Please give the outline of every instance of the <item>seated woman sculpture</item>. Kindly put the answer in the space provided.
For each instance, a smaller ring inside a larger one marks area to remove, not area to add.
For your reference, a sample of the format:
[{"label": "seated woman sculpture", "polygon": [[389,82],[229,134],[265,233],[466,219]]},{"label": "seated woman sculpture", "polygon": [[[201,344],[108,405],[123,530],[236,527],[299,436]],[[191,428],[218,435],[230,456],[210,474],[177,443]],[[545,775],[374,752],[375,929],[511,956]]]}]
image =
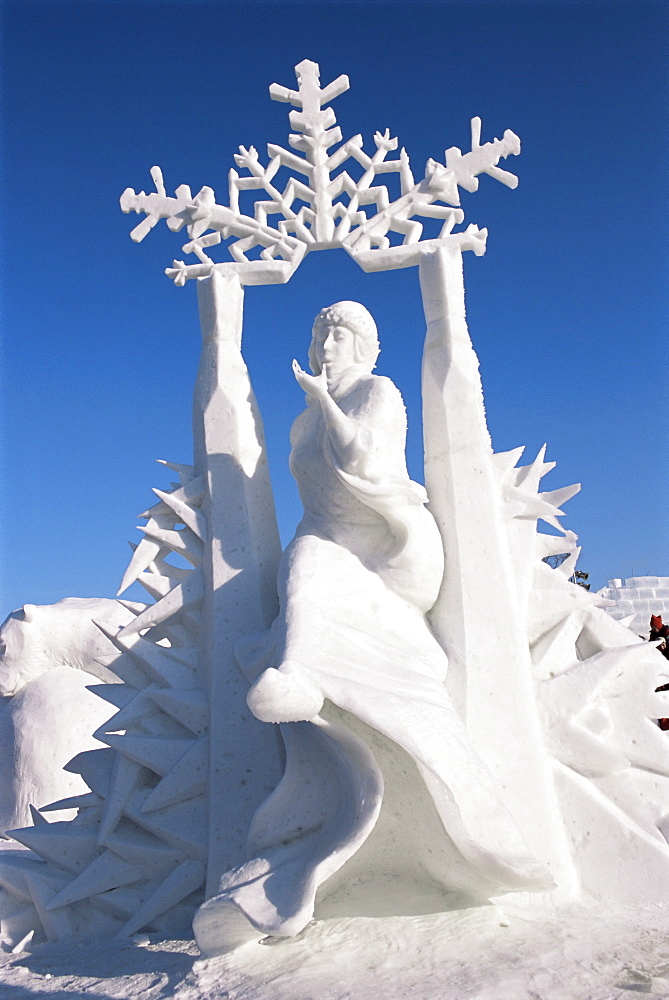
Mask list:
[{"label": "seated woman sculpture", "polygon": [[510,891],[547,889],[554,885],[548,872],[530,853],[489,774],[472,747],[443,685],[448,659],[431,632],[425,616],[436,600],[443,574],[443,548],[423,487],[409,479],[405,459],[406,416],[401,394],[388,378],[372,375],[379,349],[374,321],[362,304],[340,301],[318,313],[309,354],[312,376],[293,363],[294,375],[306,394],[307,406],[291,430],[291,470],[298,484],[305,514],[281,560],[279,578],[280,613],[269,630],[243,638],[236,648],[238,662],[251,683],[247,704],[259,720],[280,724],[287,755],[284,778],[255,814],[248,842],[250,860],[222,877],[219,893],[199,908],[193,927],[204,954],[216,954],[256,937],[297,934],[313,916],[416,914],[449,909]]}]

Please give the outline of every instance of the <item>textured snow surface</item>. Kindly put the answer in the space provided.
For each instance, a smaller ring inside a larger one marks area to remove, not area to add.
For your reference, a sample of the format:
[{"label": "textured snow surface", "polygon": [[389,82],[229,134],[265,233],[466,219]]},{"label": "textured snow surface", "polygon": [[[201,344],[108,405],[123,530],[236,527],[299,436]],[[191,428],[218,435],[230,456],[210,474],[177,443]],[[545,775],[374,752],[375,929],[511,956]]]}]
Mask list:
[{"label": "textured snow surface", "polygon": [[628,627],[642,636],[648,636],[650,615],[662,615],[666,623],[669,619],[669,577],[635,577],[624,580],[618,579],[608,580],[608,585],[599,592],[603,597],[618,602],[605,610],[615,619],[620,619],[635,614]]},{"label": "textured snow surface", "polygon": [[506,914],[494,906],[429,916],[379,919],[365,918],[330,920],[309,925],[299,937],[268,944],[249,944],[228,956],[200,961],[193,941],[152,941],[140,935],[134,943],[116,944],[107,940],[44,944],[30,953],[0,956],[0,997],[4,1000],[29,1000],[35,997],[78,998],[89,1000],[287,1000],[565,1000],[616,1000],[641,994],[669,998],[669,906],[609,907],[602,904],[555,909],[541,902],[532,919]]}]

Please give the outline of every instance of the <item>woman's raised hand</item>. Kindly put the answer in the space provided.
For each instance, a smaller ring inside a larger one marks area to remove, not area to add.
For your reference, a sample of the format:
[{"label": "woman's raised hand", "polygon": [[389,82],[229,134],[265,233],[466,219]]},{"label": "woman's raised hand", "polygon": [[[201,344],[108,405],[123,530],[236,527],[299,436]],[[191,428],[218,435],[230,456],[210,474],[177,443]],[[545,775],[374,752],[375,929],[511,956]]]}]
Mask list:
[{"label": "woman's raised hand", "polygon": [[308,374],[303,370],[294,358],[292,364],[293,372],[298,383],[306,394],[318,400],[325,398],[328,394],[327,374],[324,368],[320,374],[316,376]]}]

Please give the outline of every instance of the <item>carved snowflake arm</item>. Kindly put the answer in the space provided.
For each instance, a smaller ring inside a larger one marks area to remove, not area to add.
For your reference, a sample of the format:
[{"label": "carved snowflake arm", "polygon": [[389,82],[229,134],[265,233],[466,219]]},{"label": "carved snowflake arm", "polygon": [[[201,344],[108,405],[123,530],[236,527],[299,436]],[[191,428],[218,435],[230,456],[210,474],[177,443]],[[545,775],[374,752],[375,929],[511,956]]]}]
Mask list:
[{"label": "carved snowflake arm", "polygon": [[505,171],[499,171],[496,165],[501,157],[520,153],[520,142],[517,136],[508,130],[502,139],[480,146],[480,119],[476,118],[472,120],[472,152],[464,155],[455,147],[447,152],[447,167],[431,159],[427,161],[424,179],[378,214],[352,233],[346,243],[356,252],[370,246],[369,240],[391,229],[398,231],[394,223],[398,220],[405,220],[417,215],[424,215],[426,207],[435,201],[445,202],[447,206],[460,206],[458,186],[474,192],[478,186],[477,174],[485,172],[492,175],[502,174],[501,180],[509,187],[517,186],[517,177]]},{"label": "carved snowflake arm", "polygon": [[[278,243],[261,251],[260,260],[250,260],[240,251],[232,250],[239,244],[234,244],[230,249],[232,256],[238,258],[224,263],[214,263],[209,260],[195,264],[186,264],[183,260],[174,259],[172,268],[166,268],[165,273],[178,286],[183,286],[187,280],[209,276],[213,269],[236,274],[243,285],[283,284],[289,280],[304,256],[307,247],[301,242],[295,240],[295,246],[289,250]],[[259,244],[251,236],[246,243],[246,249]],[[284,255],[282,259],[275,259],[279,253]]]},{"label": "carved snowflake arm", "polygon": [[181,185],[176,189],[174,198],[166,196],[162,172],[159,166],[153,166],[150,171],[157,192],[148,194],[142,191],[137,193],[131,188],[127,188],[120,197],[120,207],[125,214],[134,211],[138,214],[145,213],[147,217],[133,229],[130,235],[133,242],[140,242],[162,218],[166,219],[169,227],[172,231],[179,231],[190,219],[190,211],[194,203],[190,188],[186,185]]},{"label": "carved snowflake arm", "polygon": [[390,200],[387,188],[382,185],[370,187],[366,189],[359,189],[355,182],[351,182],[353,194],[348,190],[351,201],[347,207],[341,203],[336,203],[336,213],[334,217],[338,216],[341,220],[336,230],[334,237],[335,241],[343,244],[352,228],[364,225],[367,221],[367,216],[364,212],[359,210],[361,206],[368,204],[375,204],[377,208],[377,215],[387,207]]},{"label": "carved snowflake arm", "polygon": [[329,173],[341,165],[347,159],[353,156],[366,166],[372,161],[362,149],[363,143],[362,135],[358,134],[339,147],[339,149],[327,159],[326,166]]},{"label": "carved snowflake arm", "polygon": [[361,249],[365,246],[369,246],[369,240],[377,234],[387,232],[395,219],[405,219],[414,214],[412,210],[417,201],[418,186],[411,190],[412,191],[391,203],[382,211],[377,214],[351,233],[345,241],[345,245],[351,248]]},{"label": "carved snowflake arm", "polygon": [[213,265],[213,261],[208,256],[204,249],[221,243],[221,234],[218,232],[214,232],[185,244],[182,248],[183,252],[188,253],[194,253],[202,263],[208,263]]},{"label": "carved snowflake arm", "polygon": [[[295,239],[285,240],[281,232],[266,223],[267,212],[259,211],[259,217],[249,217],[240,212],[236,213],[215,203],[212,190],[202,188],[207,197],[201,197],[202,191],[195,200],[196,208],[191,214],[193,221],[188,228],[189,235],[198,239],[208,228],[218,231],[224,236],[232,235],[242,238],[253,236],[263,247],[276,243],[286,244],[294,250]],[[276,211],[285,211],[291,216],[295,215],[282,200],[282,196],[276,191],[278,203],[272,202]]]},{"label": "carved snowflake arm", "polygon": [[[239,192],[245,190],[263,189],[269,196],[279,213],[288,213],[285,217],[295,217],[290,208],[291,198],[286,199],[271,182],[281,164],[280,159],[277,155],[272,159],[267,167],[263,167],[259,161],[257,152],[253,146],[248,150],[240,145],[240,153],[235,155],[235,161],[239,167],[248,170],[251,176],[242,178],[236,171],[229,174],[230,198],[230,203],[236,207],[236,211],[239,215]],[[264,224],[268,213],[258,209],[259,204],[266,205],[270,203],[263,202],[254,204],[255,218]]]},{"label": "carved snowflake arm", "polygon": [[286,206],[286,211],[290,211],[290,217],[295,217],[296,213],[289,207],[295,199],[299,199],[310,204],[314,197],[314,192],[311,188],[294,178],[291,178],[288,183],[283,193],[280,197],[282,205]]},{"label": "carved snowflake arm", "polygon": [[509,172],[499,169],[496,165],[501,157],[520,154],[520,139],[512,132],[507,129],[502,140],[496,139],[492,142],[480,146],[480,134],[481,122],[480,118],[473,118],[471,122],[472,138],[472,151],[464,155],[456,146],[446,151],[446,167],[432,159],[427,160],[425,178],[417,188],[423,193],[428,194],[431,201],[439,200],[455,206],[460,206],[459,187],[474,193],[478,188],[478,174],[486,173],[510,187],[515,188],[518,183],[518,178]]},{"label": "carved snowflake arm", "polygon": [[228,174],[229,204],[232,211],[238,215],[240,214],[239,197],[239,193],[240,189],[238,184],[239,176],[238,172],[234,168],[230,168]]},{"label": "carved snowflake arm", "polygon": [[262,188],[273,198],[280,199],[281,195],[271,182],[281,165],[280,156],[274,156],[265,168],[259,162],[257,151],[252,146],[249,151],[240,145],[240,154],[235,154],[235,160],[238,166],[249,171],[251,177],[241,177],[237,174],[236,186],[241,190],[245,189]]},{"label": "carved snowflake arm", "polygon": [[[271,201],[255,201],[254,206],[254,218],[263,226],[267,226],[267,216],[275,214],[281,214],[286,222],[297,220],[298,212],[293,211],[292,204],[296,198],[308,202],[313,193],[307,186],[296,180],[292,179],[288,184],[283,194],[277,191]],[[306,229],[301,237],[312,243],[314,239]]]},{"label": "carved snowflake arm", "polygon": [[308,161],[300,157],[278,145],[274,144],[268,144],[267,149],[268,155],[274,160],[278,161],[279,164],[304,175],[311,179],[313,172],[313,167]]},{"label": "carved snowflake arm", "polygon": [[496,139],[492,142],[480,145],[481,117],[474,117],[471,121],[472,151],[463,155],[458,147],[452,147],[447,150],[445,156],[446,168],[454,173],[459,186],[470,192],[476,192],[479,184],[477,175],[485,173],[514,190],[518,184],[518,178],[510,172],[497,167],[500,158],[520,154],[520,138],[510,130],[505,131],[502,139]]},{"label": "carved snowflake arm", "polygon": [[347,171],[342,171],[331,183],[329,187],[330,197],[335,198],[343,193],[347,194],[350,200],[356,194],[358,187],[357,182],[349,175]]},{"label": "carved snowflake arm", "polygon": [[404,245],[409,245],[419,242],[423,229],[423,224],[416,220],[395,220],[392,227],[394,231],[405,234]]},{"label": "carved snowflake arm", "polygon": [[358,205],[375,203],[381,209],[386,207],[390,203],[390,199],[387,188],[383,185],[362,187],[360,183],[353,180],[348,173],[344,171],[330,184],[329,193],[332,198],[338,197],[341,193],[346,193],[350,197],[349,207],[341,204],[337,206],[346,209],[352,216],[356,212]]},{"label": "carved snowflake arm", "polygon": [[197,238],[210,228],[217,230],[226,236],[228,227],[235,219],[235,215],[229,208],[216,204],[213,190],[205,186],[194,198],[188,185],[182,185],[176,190],[174,198],[166,196],[160,167],[153,167],[151,173],[157,188],[156,192],[148,195],[143,192],[138,194],[129,188],[124,191],[120,200],[122,210],[126,213],[134,211],[138,214],[144,213],[147,217],[131,232],[131,238],[136,242],[140,242],[157,223],[160,219],[165,219],[169,228],[176,232],[187,224],[189,236],[193,239]]},{"label": "carved snowflake arm", "polygon": [[291,235],[301,242],[306,251],[307,247],[315,241],[310,231],[304,223],[308,221],[311,225],[314,217],[313,211],[303,206],[293,220],[280,220],[278,223],[278,228],[281,233],[285,235]]},{"label": "carved snowflake arm", "polygon": [[[298,214],[291,207],[295,198],[308,201],[313,197],[313,192],[308,186],[291,177],[283,193],[267,181],[274,176],[280,165],[279,158],[275,156],[271,163],[265,171],[261,168],[255,171],[255,176],[241,177],[234,168],[229,171],[229,200],[231,209],[238,218],[243,216],[239,203],[239,194],[241,190],[264,189],[270,196],[272,201],[256,201],[254,205],[254,215],[257,222],[263,227],[267,226],[267,216],[271,214],[280,214],[289,222],[294,224],[288,230],[279,222],[280,233],[294,232],[298,238],[308,242],[313,242],[313,238],[309,232],[298,220]],[[247,163],[242,164],[248,167]]]},{"label": "carved snowflake arm", "polygon": [[411,172],[409,157],[404,148],[402,148],[400,154],[400,170],[401,194],[404,195],[410,191],[414,187],[415,183],[412,171]]},{"label": "carved snowflake arm", "polygon": [[[393,151],[397,148],[398,140],[390,136],[390,132],[387,128],[384,133],[376,132],[374,138],[377,149],[371,158],[360,148],[354,147],[351,154],[365,169],[364,174],[356,184],[347,174],[341,175],[345,177],[345,189],[350,198],[348,211],[340,212],[341,220],[335,234],[335,240],[340,241],[344,240],[353,226],[364,223],[366,218],[363,213],[362,220],[358,210],[360,205],[375,203],[380,212],[390,203],[390,196],[385,185],[372,186],[373,182],[378,174],[383,173],[398,172],[401,178],[406,166],[403,160],[404,149],[399,160],[385,161],[388,151]],[[331,196],[335,197],[341,190],[335,190],[339,177],[331,185]]]},{"label": "carved snowflake arm", "polygon": [[[444,245],[444,238],[441,234],[438,238],[411,243],[405,242],[399,246],[390,246],[387,237],[375,235],[358,244],[350,245],[344,242],[344,248],[362,269],[367,272],[405,268],[418,265],[423,253]],[[451,246],[458,246],[461,251],[473,251],[476,256],[481,256],[485,253],[487,230],[478,228],[475,224],[470,224],[464,232],[445,234]]]},{"label": "carved snowflake arm", "polygon": [[298,91],[274,83],[270,85],[269,92],[271,99],[281,102],[290,103],[303,109],[305,117],[319,113],[322,105],[330,102],[350,88],[349,77],[342,74],[324,88],[319,88],[319,68],[317,64],[309,60],[304,60],[295,67],[298,81]]}]

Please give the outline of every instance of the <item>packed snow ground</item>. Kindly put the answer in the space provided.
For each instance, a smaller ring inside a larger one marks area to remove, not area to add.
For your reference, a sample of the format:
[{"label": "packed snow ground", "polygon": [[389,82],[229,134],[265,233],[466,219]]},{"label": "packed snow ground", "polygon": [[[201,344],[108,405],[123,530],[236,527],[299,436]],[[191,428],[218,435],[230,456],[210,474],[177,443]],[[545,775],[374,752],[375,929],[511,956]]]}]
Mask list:
[{"label": "packed snow ground", "polygon": [[575,1000],[622,1000],[643,994],[669,998],[669,906],[578,905],[555,910],[543,902],[532,920],[507,914],[495,906],[421,917],[333,919],[311,924],[298,938],[245,946],[231,955],[201,961],[194,941],[160,941],[141,934],[131,944],[98,940],[43,944],[30,953],[0,955],[0,997],[4,1000],[32,1000],[36,997],[69,1000],[297,1000]]}]

